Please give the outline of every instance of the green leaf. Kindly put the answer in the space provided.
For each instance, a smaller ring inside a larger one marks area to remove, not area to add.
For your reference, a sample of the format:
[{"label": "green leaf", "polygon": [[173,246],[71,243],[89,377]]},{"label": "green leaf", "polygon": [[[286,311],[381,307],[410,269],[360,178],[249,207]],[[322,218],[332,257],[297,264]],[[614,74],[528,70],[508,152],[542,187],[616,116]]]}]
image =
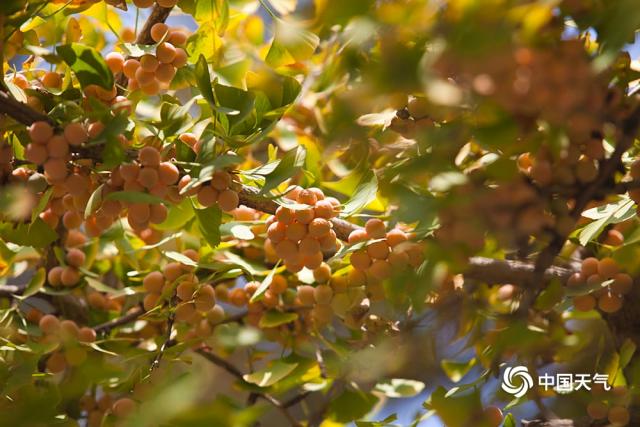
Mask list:
[{"label": "green leaf", "polygon": [[261,283],[252,296],[250,300],[253,303],[262,300],[265,293],[269,287],[276,272],[279,266],[279,261]]},{"label": "green leaf", "polygon": [[255,372],[243,376],[244,380],[249,383],[254,384],[260,387],[268,387],[276,383],[291,373],[298,365],[297,363],[287,363],[277,360],[270,364],[270,366]]},{"label": "green leaf", "polygon": [[140,57],[146,54],[150,54],[155,55],[157,46],[156,44],[147,45],[143,44],[125,43],[121,44],[122,49],[127,56],[136,57]]},{"label": "green leaf", "polygon": [[186,225],[194,216],[192,204],[189,198],[184,198],[179,204],[170,206],[166,220],[163,223],[155,225],[154,228],[165,231],[170,230],[176,230],[185,228]]},{"label": "green leaf", "polygon": [[517,424],[513,414],[509,413],[510,414],[507,414],[503,422],[503,423],[502,427],[517,427]]},{"label": "green leaf", "polygon": [[91,277],[85,276],[85,280],[90,287],[97,291],[109,294],[114,296],[125,295],[132,295],[136,293],[131,287],[126,287],[122,289],[117,289],[110,287],[96,279]]},{"label": "green leaf", "polygon": [[217,247],[220,242],[220,229],[219,229],[222,219],[222,212],[218,205],[215,205],[205,209],[198,209],[194,208],[195,215],[198,223],[199,229],[207,243],[213,248]]},{"label": "green leaf", "polygon": [[97,85],[105,89],[109,90],[113,87],[114,81],[113,75],[101,54],[94,48],[77,43],[62,45],[57,47],[56,51],[69,66],[76,76],[83,88],[93,84]]},{"label": "green leaf", "polygon": [[186,194],[191,189],[199,186],[211,180],[213,173],[217,170],[224,170],[227,166],[236,165],[242,162],[242,157],[241,157],[234,153],[229,153],[218,156],[204,164],[202,166],[197,178],[193,179],[180,190],[180,194]]},{"label": "green leaf", "polygon": [[425,388],[425,383],[415,380],[396,378],[391,379],[380,382],[375,386],[374,391],[382,393],[388,397],[393,398],[398,398],[411,397],[417,395]]},{"label": "green leaf", "polygon": [[605,205],[590,209],[582,213],[582,215],[595,220],[587,225],[578,232],[578,239],[581,245],[585,246],[592,240],[598,236],[607,225],[619,223],[631,218],[636,214],[634,207],[634,202],[627,197],[623,197],[618,202]]},{"label": "green leaf", "polygon": [[610,285],[614,282],[613,278],[602,282],[596,282],[590,284],[586,283],[575,286],[567,287],[565,291],[566,295],[570,297],[584,295],[588,294],[605,287]]},{"label": "green leaf", "polygon": [[275,34],[274,39],[265,60],[271,66],[276,67],[306,60],[312,56],[319,44],[319,37],[315,34],[303,28],[299,25],[293,22],[287,22],[276,17]]},{"label": "green leaf", "polygon": [[200,91],[202,95],[208,102],[212,109],[216,107],[216,104],[211,83],[211,78],[209,72],[208,64],[204,55],[201,54],[198,59],[195,66],[195,70],[196,82]]},{"label": "green leaf", "polygon": [[87,203],[84,214],[85,219],[89,217],[92,214],[101,206],[102,202],[102,193],[104,188],[104,184],[99,185],[91,195]]},{"label": "green leaf", "polygon": [[536,300],[534,305],[536,309],[544,311],[550,310],[562,301],[565,294],[565,289],[559,280],[553,280],[547,287],[543,289]]},{"label": "green leaf", "polygon": [[263,314],[259,322],[259,327],[264,328],[270,328],[282,325],[294,321],[298,319],[298,314],[294,312],[282,312],[275,310],[269,310]]},{"label": "green leaf", "polygon": [[375,200],[377,194],[378,184],[377,178],[375,174],[371,169],[367,169],[361,177],[359,182],[351,199],[345,203],[341,216],[348,217],[358,212],[367,206],[371,201]]},{"label": "green leaf", "polygon": [[229,120],[230,132],[232,132],[234,127],[241,123],[244,119],[248,117],[254,108],[256,98],[255,93],[230,86],[219,84],[215,84],[213,88],[218,105],[226,110],[225,114]]},{"label": "green leaf", "polygon": [[46,270],[41,267],[36,272],[31,279],[29,283],[26,287],[22,295],[23,299],[24,298],[31,296],[35,294],[42,288],[45,283],[46,279]]},{"label": "green leaf", "polygon": [[53,187],[50,187],[44,192],[39,201],[37,205],[33,211],[31,217],[31,222],[33,223],[40,213],[44,211],[51,196],[53,191]]},{"label": "green leaf", "polygon": [[112,356],[118,356],[118,354],[107,350],[99,346],[96,342],[94,342],[86,344],[93,349],[101,353],[103,353]]},{"label": "green leaf", "polygon": [[624,369],[628,365],[632,358],[637,348],[635,343],[631,339],[627,338],[622,345],[620,349],[620,369]]},{"label": "green leaf", "polygon": [[476,425],[473,421],[474,414],[481,413],[483,408],[480,396],[479,389],[475,388],[472,392],[463,395],[451,396],[446,396],[446,390],[442,387],[438,387],[431,395],[425,406],[434,410],[439,417],[447,427],[465,427],[471,425]]},{"label": "green leaf", "polygon": [[58,237],[53,229],[38,217],[36,220],[30,224],[24,223],[17,224],[9,223],[0,223],[0,238],[8,242],[23,246],[32,246],[36,248],[43,248],[55,241]]},{"label": "green leaf", "polygon": [[470,360],[462,362],[449,359],[443,359],[441,362],[441,366],[445,373],[451,381],[455,382],[459,382],[475,365],[477,361],[476,358],[471,358]]},{"label": "green leaf", "polygon": [[198,30],[189,37],[186,48],[189,60],[193,62],[197,62],[198,58],[202,56],[204,57],[206,61],[214,61],[216,57],[216,54],[222,45],[223,41],[217,33],[215,26],[210,23],[204,23],[199,26]]},{"label": "green leaf", "polygon": [[254,240],[255,236],[251,228],[244,224],[236,224],[231,226],[229,230],[231,235],[237,239],[242,240]]},{"label": "green leaf", "polygon": [[195,7],[193,14],[194,19],[199,23],[211,23],[216,27],[218,35],[222,35],[226,29],[229,21],[229,8],[227,0],[196,0]]},{"label": "green leaf", "polygon": [[46,23],[45,19],[39,16],[34,16],[28,20],[20,26],[20,31],[24,33],[25,33],[36,28],[45,23]]},{"label": "green leaf", "polygon": [[165,251],[164,254],[167,257],[173,260],[185,265],[194,267],[198,267],[198,263],[194,261],[190,258],[178,252],[172,251]]},{"label": "green leaf", "polygon": [[345,390],[338,396],[332,400],[327,414],[329,418],[337,422],[348,423],[361,418],[368,414],[379,400],[375,395],[359,391]]},{"label": "green leaf", "polygon": [[169,205],[169,202],[157,196],[150,194],[141,192],[131,191],[119,191],[110,193],[106,196],[106,200],[115,200],[122,201],[130,203],[141,203],[158,204],[162,204]]},{"label": "green leaf", "polygon": [[264,194],[275,188],[283,182],[295,175],[304,165],[306,154],[306,150],[301,145],[292,150],[288,151],[273,170],[265,176],[265,182],[259,194]]}]

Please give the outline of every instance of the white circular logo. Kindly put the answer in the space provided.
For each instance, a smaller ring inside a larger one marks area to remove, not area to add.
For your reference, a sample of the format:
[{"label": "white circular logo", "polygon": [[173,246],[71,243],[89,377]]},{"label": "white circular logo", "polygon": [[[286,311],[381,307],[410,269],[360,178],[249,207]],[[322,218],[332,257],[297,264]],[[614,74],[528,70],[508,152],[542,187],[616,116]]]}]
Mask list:
[{"label": "white circular logo", "polygon": [[[533,379],[525,366],[517,366],[515,367],[507,367],[503,374],[501,388],[506,392],[513,395],[517,398],[519,398],[525,395],[529,389],[533,388]],[[514,378],[516,381],[517,385],[514,385]]]}]

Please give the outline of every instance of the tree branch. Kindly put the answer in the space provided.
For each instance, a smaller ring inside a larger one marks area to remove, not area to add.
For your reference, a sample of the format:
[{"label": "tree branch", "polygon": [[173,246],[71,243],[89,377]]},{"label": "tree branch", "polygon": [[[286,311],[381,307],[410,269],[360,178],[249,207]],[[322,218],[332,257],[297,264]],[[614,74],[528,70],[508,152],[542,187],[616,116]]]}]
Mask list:
[{"label": "tree branch", "polygon": [[[242,372],[231,363],[215,354],[206,346],[202,346],[194,351],[209,361],[227,371],[227,372],[241,381],[245,382]],[[283,403],[269,394],[265,393],[254,392],[253,395],[264,400],[265,400],[275,407],[285,416],[292,426],[299,427],[300,425],[287,410],[287,408],[304,399],[302,398],[296,397],[286,403]],[[292,401],[295,403],[290,403]]]},{"label": "tree branch", "polygon": [[[601,164],[597,178],[584,189],[577,197],[570,215],[574,220],[578,220],[580,216],[590,201],[594,199],[613,177],[620,165],[623,154],[631,147],[640,126],[640,106],[636,108],[622,123],[622,135],[612,155]],[[556,257],[562,249],[568,236],[564,234],[556,233],[551,242],[537,257],[533,274],[529,285],[531,289],[540,289],[547,269],[554,263]],[[523,310],[527,310],[535,298],[537,292],[528,292],[521,306]]]},{"label": "tree branch", "polygon": [[119,326],[127,324],[137,319],[142,316],[146,312],[142,306],[139,306],[134,309],[129,311],[126,315],[98,325],[93,328],[96,333],[109,333],[113,329]]},{"label": "tree branch", "polygon": [[54,125],[53,120],[48,116],[36,111],[26,104],[16,100],[7,93],[0,90],[0,113],[8,115],[17,121],[27,126],[28,126],[37,121],[44,121]]},{"label": "tree branch", "polygon": [[136,43],[139,44],[149,45],[155,43],[151,36],[151,28],[157,23],[162,23],[166,21],[171,12],[173,8],[165,8],[160,6],[156,3],[154,6],[150,15],[139,32],[136,39]]},{"label": "tree branch", "polygon": [[[472,257],[469,261],[469,268],[463,273],[465,278],[481,281],[491,284],[512,284],[522,286],[527,284],[534,276],[535,265],[529,263],[520,261],[508,260],[499,260],[482,257]],[[555,279],[565,283],[574,271],[568,268],[552,266],[543,271],[542,280],[546,282]]]},{"label": "tree branch", "polygon": [[[137,35],[135,42],[137,44],[150,45],[155,43],[151,36],[151,28],[156,24],[165,22],[173,8],[165,8],[160,6],[156,3],[154,6],[150,15],[145,22],[142,28]],[[128,78],[122,73],[116,76],[116,82],[119,87],[118,90],[119,92],[128,85]]]},{"label": "tree branch", "polygon": [[[259,189],[254,188],[249,186],[243,185],[239,193],[240,204],[247,206],[265,213],[274,214],[279,205],[274,201],[259,194]],[[339,239],[345,241],[347,240],[350,233],[355,230],[362,229],[362,227],[345,220],[337,218],[333,218],[331,221],[333,225],[333,229]]]}]

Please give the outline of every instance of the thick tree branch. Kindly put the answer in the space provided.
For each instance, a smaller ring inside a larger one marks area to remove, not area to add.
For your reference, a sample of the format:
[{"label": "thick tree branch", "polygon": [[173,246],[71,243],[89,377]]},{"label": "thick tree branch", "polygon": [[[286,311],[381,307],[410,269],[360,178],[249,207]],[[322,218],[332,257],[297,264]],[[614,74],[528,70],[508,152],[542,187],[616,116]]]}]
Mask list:
[{"label": "thick tree branch", "polygon": [[18,101],[13,98],[6,92],[0,91],[0,113],[8,115],[17,121],[27,126],[28,126],[37,121],[44,121],[54,125],[54,123],[48,116],[36,111],[26,104]]},{"label": "thick tree branch", "polygon": [[[469,268],[463,273],[466,278],[480,281],[492,284],[505,284],[507,283],[522,286],[526,285],[534,276],[534,271],[535,267],[532,263],[510,260],[499,260],[482,257],[472,257],[469,261]],[[544,271],[541,279],[545,282],[555,279],[565,283],[574,271],[570,269],[556,266],[551,266]]]},{"label": "thick tree branch", "polygon": [[150,15],[139,32],[136,39],[136,44],[142,44],[149,45],[155,43],[151,36],[151,28],[157,23],[162,23],[166,21],[170,14],[173,8],[165,8],[155,4]]}]

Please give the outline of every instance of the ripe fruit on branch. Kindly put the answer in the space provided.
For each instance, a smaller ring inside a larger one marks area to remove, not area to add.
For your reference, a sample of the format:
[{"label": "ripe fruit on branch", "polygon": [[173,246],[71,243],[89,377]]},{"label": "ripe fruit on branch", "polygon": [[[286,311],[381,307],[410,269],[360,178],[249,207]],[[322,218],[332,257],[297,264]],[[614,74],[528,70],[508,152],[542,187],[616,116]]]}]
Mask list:
[{"label": "ripe fruit on branch", "polygon": [[306,206],[299,209],[293,209],[286,206],[279,206],[274,215],[267,220],[267,241],[265,247],[272,246],[278,258],[282,259],[288,270],[292,272],[298,272],[304,267],[314,270],[321,266],[323,258],[323,253],[335,250],[337,246],[337,239],[332,224],[329,219],[336,216],[339,203],[336,199],[326,197],[320,189],[303,189],[299,187],[294,187],[288,191],[286,198]]},{"label": "ripe fruit on branch", "polygon": [[399,229],[394,229],[387,232],[385,224],[381,220],[373,218],[367,221],[364,229],[353,230],[348,239],[349,244],[357,244],[361,242],[368,242],[365,246],[352,252],[350,256],[350,262],[355,271],[350,277],[355,286],[365,285],[381,292],[380,283],[389,278],[394,270],[398,271],[409,266],[416,268],[422,263],[423,259],[422,251],[419,245],[409,241],[406,233]]},{"label": "ripe fruit on branch", "polygon": [[[613,258],[606,257],[599,260],[593,257],[589,257],[584,259],[581,264],[581,271],[572,275],[568,281],[568,286],[578,286],[586,284],[596,286],[596,288],[587,294],[574,297],[573,301],[575,309],[579,311],[589,311],[593,309],[597,306],[600,310],[606,313],[614,313],[621,309],[623,302],[623,296],[631,291],[633,286],[633,278],[626,273],[620,272],[620,268]],[[600,284],[607,282],[604,287],[597,287]]]},{"label": "ripe fruit on branch", "polygon": [[[239,196],[236,190],[236,184],[234,175],[229,172],[222,170],[217,170],[211,175],[211,180],[198,187],[194,188],[187,192],[187,195],[196,194],[198,202],[205,207],[209,207],[217,204],[224,212],[231,212],[239,206]],[[192,180],[188,175],[182,178],[179,185],[181,190]]]}]

